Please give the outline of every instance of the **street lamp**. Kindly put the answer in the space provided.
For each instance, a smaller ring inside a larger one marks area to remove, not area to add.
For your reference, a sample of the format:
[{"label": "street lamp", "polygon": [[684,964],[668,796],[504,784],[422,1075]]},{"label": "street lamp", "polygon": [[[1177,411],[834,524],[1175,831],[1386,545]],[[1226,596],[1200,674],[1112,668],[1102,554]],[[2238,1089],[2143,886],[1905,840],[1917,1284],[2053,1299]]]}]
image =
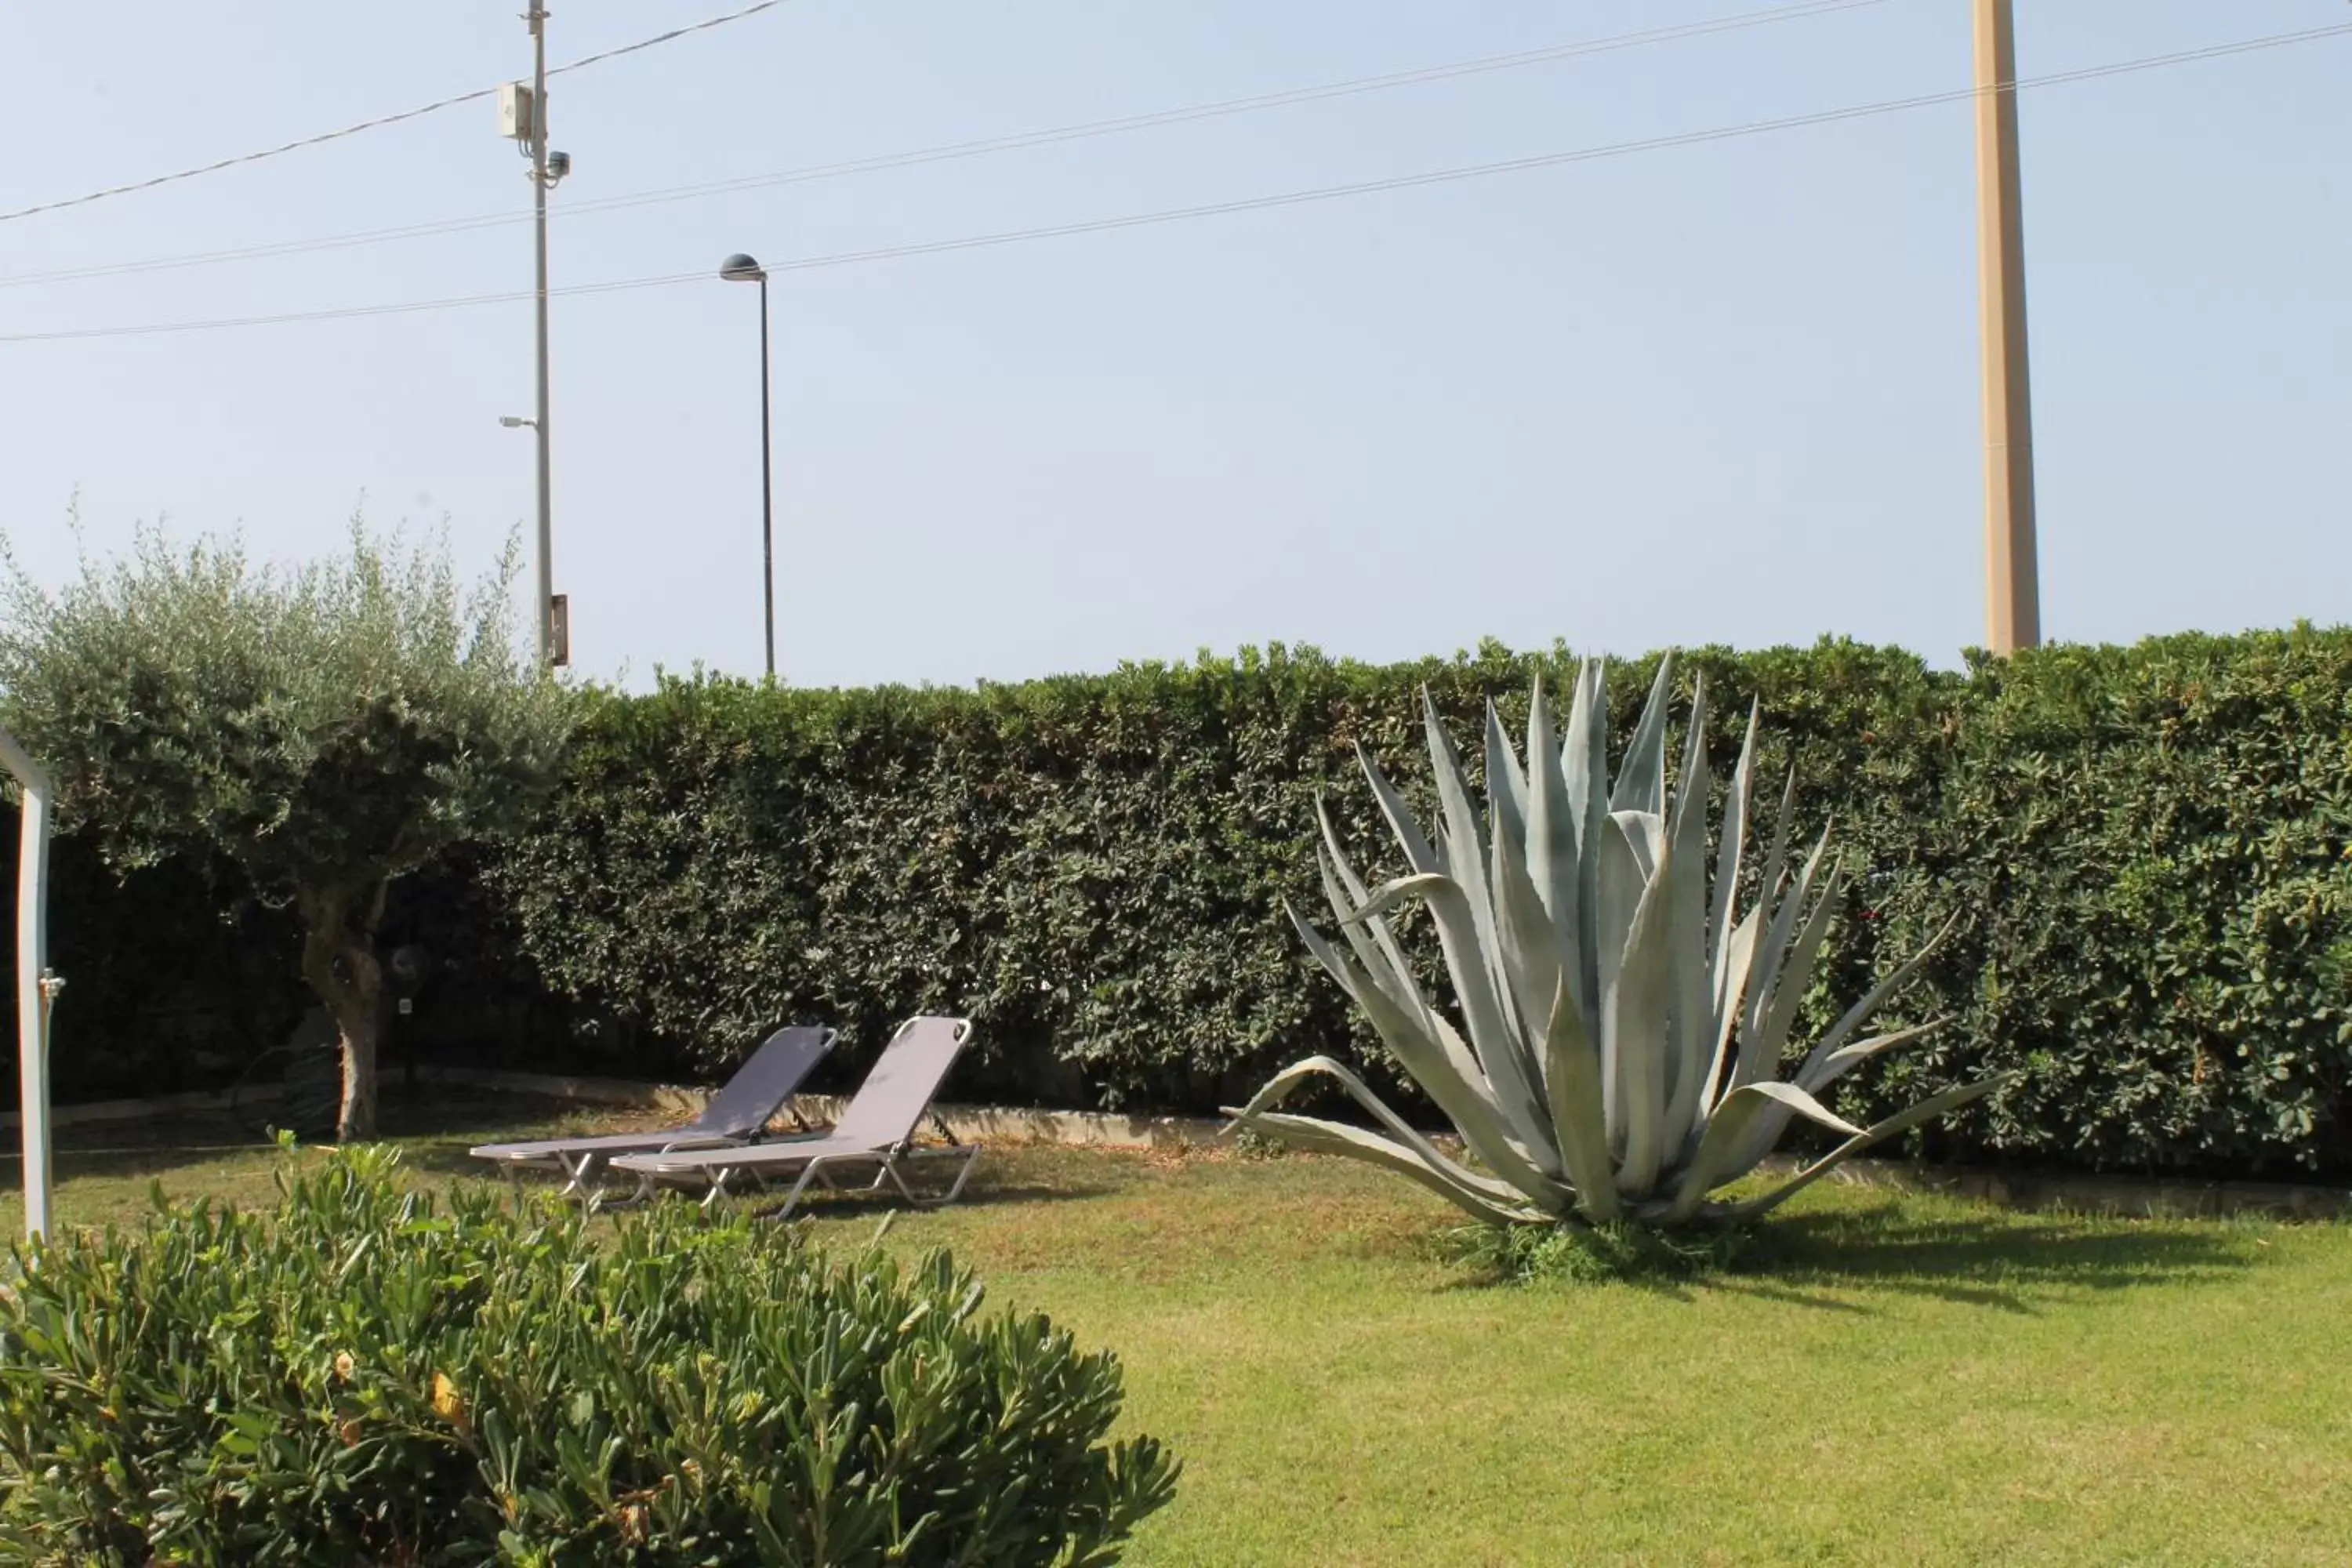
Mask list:
[{"label": "street lamp", "polygon": [[761,430],[763,584],[766,675],[772,680],[775,673],[774,603],[770,395],[769,331],[766,270],[751,256],[739,252],[723,260],[718,275],[729,281],[756,281],[760,289],[761,404]]}]

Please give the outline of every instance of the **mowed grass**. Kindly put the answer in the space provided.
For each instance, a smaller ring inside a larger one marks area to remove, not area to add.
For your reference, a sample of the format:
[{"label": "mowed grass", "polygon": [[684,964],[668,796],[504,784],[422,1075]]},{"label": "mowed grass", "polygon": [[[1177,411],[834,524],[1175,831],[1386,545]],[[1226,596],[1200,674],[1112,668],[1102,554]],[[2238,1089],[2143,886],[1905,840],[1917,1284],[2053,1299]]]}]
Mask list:
[{"label": "mowed grass", "polygon": [[[944,1243],[983,1274],[993,1301],[1041,1309],[1124,1360],[1132,1426],[1169,1440],[1186,1464],[1176,1503],[1149,1523],[1128,1557],[1135,1565],[1641,1563],[2341,1564],[2352,1552],[2352,1226],[2079,1219],[1825,1186],[1794,1203],[1737,1271],[1687,1286],[1487,1286],[1447,1260],[1437,1239],[1454,1217],[1420,1191],[1342,1162],[1023,1149],[992,1152],[960,1208],[898,1213],[883,1245],[903,1251]],[[273,1156],[232,1128],[195,1124],[78,1130],[58,1163],[64,1223],[136,1219],[152,1178],[173,1195],[268,1202]],[[388,1110],[387,1123],[428,1181],[450,1180],[486,1137],[588,1121],[506,1101]],[[828,1246],[866,1246],[890,1205],[874,1198],[827,1202],[807,1224]],[[9,1162],[0,1226],[20,1225]]]}]

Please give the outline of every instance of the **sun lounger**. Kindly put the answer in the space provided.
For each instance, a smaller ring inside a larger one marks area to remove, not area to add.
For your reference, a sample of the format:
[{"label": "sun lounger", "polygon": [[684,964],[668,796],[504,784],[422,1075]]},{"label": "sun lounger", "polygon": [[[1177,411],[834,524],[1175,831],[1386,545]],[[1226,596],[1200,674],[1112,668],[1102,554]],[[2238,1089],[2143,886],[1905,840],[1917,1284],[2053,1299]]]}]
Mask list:
[{"label": "sun lounger", "polygon": [[587,1194],[598,1167],[620,1155],[747,1144],[756,1140],[834,1045],[836,1031],[825,1027],[791,1026],[773,1033],[707,1103],[695,1120],[679,1127],[641,1132],[487,1145],[470,1150],[473,1156],[504,1164],[510,1172],[531,1167],[555,1168],[566,1176],[564,1195]]},{"label": "sun lounger", "polygon": [[[930,1106],[942,1080],[972,1032],[969,1020],[925,1016],[901,1024],[834,1127],[824,1131],[737,1147],[689,1149],[639,1152],[614,1159],[613,1168],[649,1183],[665,1182],[704,1186],[707,1206],[740,1185],[765,1186],[770,1179],[797,1173],[777,1217],[788,1216],[812,1183],[831,1189],[835,1173],[844,1166],[877,1165],[869,1191],[892,1184],[908,1202],[923,1202],[907,1184],[903,1168],[916,1162],[946,1159],[960,1161],[950,1188],[936,1202],[950,1203],[960,1195],[980,1152],[978,1146],[959,1143]],[[914,1142],[918,1127],[928,1116],[946,1140],[946,1147],[920,1147]]]}]

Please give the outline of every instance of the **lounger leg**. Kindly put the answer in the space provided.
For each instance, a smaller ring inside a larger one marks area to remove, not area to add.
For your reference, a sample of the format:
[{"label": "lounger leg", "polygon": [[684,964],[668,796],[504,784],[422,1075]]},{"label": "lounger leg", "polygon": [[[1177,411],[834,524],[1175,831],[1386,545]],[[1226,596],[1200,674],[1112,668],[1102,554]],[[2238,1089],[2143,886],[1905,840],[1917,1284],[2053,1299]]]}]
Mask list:
[{"label": "lounger leg", "polygon": [[942,1205],[952,1203],[960,1196],[975,1167],[981,1152],[980,1145],[973,1145],[965,1158],[949,1191],[940,1201]]},{"label": "lounger leg", "polygon": [[[877,1179],[876,1185],[879,1186],[885,1178],[892,1182],[909,1204],[924,1206],[936,1206],[951,1203],[960,1196],[976,1163],[981,1151],[977,1144],[961,1151],[963,1158],[953,1182],[947,1192],[940,1197],[928,1199],[919,1196],[909,1186],[898,1169],[896,1156],[886,1159],[882,1173]],[[952,1154],[960,1151],[951,1149],[939,1152],[940,1155]]]},{"label": "lounger leg", "polygon": [[[766,1217],[782,1220],[789,1216],[813,1180],[818,1178],[823,1165],[823,1161],[812,1161],[805,1167],[794,1184],[782,1205]],[[824,1184],[829,1187],[831,1183],[827,1177]]]},{"label": "lounger leg", "polygon": [[569,1163],[560,1154],[556,1156],[559,1166],[564,1171],[568,1179],[560,1195],[566,1197],[580,1196],[583,1202],[590,1194],[588,1180],[597,1160],[593,1151],[581,1152],[576,1163]]},{"label": "lounger leg", "polygon": [[733,1167],[720,1166],[711,1172],[709,1188],[700,1204],[705,1210],[712,1207],[724,1194],[730,1179],[735,1172]]}]

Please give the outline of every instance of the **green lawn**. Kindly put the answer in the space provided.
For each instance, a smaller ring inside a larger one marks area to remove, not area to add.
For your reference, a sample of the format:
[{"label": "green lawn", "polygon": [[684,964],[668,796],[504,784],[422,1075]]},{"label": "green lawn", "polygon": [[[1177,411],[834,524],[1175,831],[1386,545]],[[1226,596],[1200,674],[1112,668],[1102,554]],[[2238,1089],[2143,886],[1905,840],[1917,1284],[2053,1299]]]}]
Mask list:
[{"label": "green lawn", "polygon": [[[887,1245],[950,1244],[989,1279],[994,1300],[1039,1306],[1124,1358],[1134,1423],[1170,1440],[1187,1463],[1177,1502],[1146,1527],[1129,1561],[1155,1564],[1888,1563],[2344,1564],[2352,1551],[2352,1226],[2077,1220],[1874,1192],[1820,1188],[1795,1203],[1742,1271],[1692,1287],[1485,1287],[1444,1260],[1432,1243],[1450,1212],[1407,1185],[1338,1163],[1019,1150],[991,1155],[961,1208],[899,1215]],[[237,1130],[193,1121],[146,1131],[80,1129],[59,1162],[61,1215],[71,1224],[136,1215],[151,1177],[174,1194],[268,1199],[270,1155],[234,1144]],[[438,1179],[464,1165],[462,1149],[528,1115],[514,1100],[403,1110],[388,1112],[417,1168]],[[811,1224],[829,1241],[860,1242],[887,1205],[862,1199],[828,1205]],[[19,1225],[11,1161],[0,1226]]]}]

